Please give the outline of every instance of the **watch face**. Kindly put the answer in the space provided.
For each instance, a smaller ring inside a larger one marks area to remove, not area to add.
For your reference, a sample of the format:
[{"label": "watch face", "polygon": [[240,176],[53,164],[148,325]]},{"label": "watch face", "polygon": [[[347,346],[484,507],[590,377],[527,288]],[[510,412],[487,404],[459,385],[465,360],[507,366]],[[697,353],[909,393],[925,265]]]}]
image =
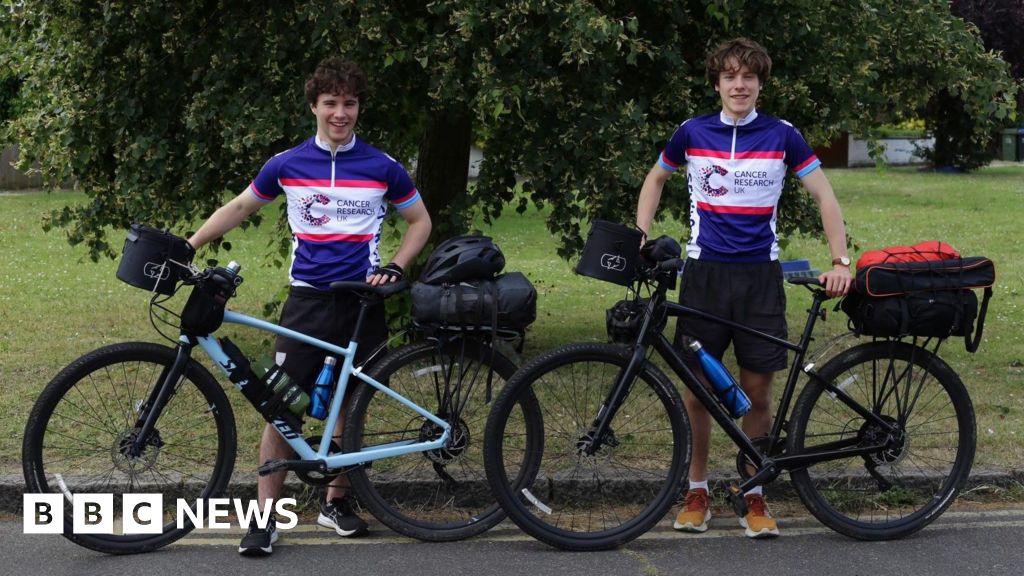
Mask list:
[{"label": "watch face", "polygon": [[840,264],[844,266],[850,266],[851,261],[850,260],[847,256],[843,256],[833,260],[833,264]]}]

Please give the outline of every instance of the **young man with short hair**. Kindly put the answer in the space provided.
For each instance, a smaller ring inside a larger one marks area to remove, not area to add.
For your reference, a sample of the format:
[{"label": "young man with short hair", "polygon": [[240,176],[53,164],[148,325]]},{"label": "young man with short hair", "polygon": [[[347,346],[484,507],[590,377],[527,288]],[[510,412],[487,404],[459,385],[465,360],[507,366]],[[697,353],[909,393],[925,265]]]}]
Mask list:
[{"label": "young man with short hair", "polygon": [[[409,175],[396,160],[357,138],[354,131],[368,89],[365,75],[355,64],[334,57],[321,62],[305,84],[305,95],[317,125],[314,137],[269,159],[248,188],[215,212],[188,241],[196,249],[220,237],[279,196],[284,196],[292,235],[292,257],[289,295],[282,309],[281,325],[343,347],[350,341],[360,306],[355,294],[330,292],[329,285],[335,281],[363,280],[374,285],[397,281],[423,248],[431,231],[430,217]],[[275,362],[309,393],[326,358],[323,350],[280,336],[275,342]],[[330,485],[317,522],[346,537],[365,535],[367,524],[353,512],[345,476],[340,476]],[[409,225],[390,263],[381,267],[378,246],[387,205],[391,204]],[[383,304],[370,308],[363,324],[356,361],[361,362],[388,338]],[[255,556],[269,555],[279,535],[273,520],[264,530],[252,523],[238,550],[241,554]],[[278,432],[268,424],[264,427],[259,454],[260,462],[290,458],[293,452]],[[258,479],[258,498],[261,506],[279,497],[287,472],[278,472]],[[340,435],[341,422],[334,433]]]},{"label": "young man with short hair", "polygon": [[[756,110],[757,99],[771,72],[771,60],[762,45],[741,37],[721,44],[708,58],[705,72],[720,98],[721,111],[689,119],[676,130],[646,178],[639,196],[636,225],[648,233],[667,179],[686,163],[690,204],[690,234],[680,288],[680,302],[782,338],[787,338],[786,311],[776,227],[778,205],[787,169],[793,171],[818,205],[833,267],[818,277],[830,295],[846,294],[852,282],[844,222],[838,202],[818,160],[796,127]],[[709,353],[721,359],[731,341],[740,371],[740,384],[753,403],[741,426],[751,439],[768,434],[771,424],[771,384],[774,372],[787,368],[787,350],[714,322],[688,317],[677,322],[676,344],[699,375],[696,360],[685,344],[688,339],[698,339]],[[689,488],[674,527],[684,532],[704,532],[710,515],[707,469],[711,415],[690,392],[684,399],[693,434],[693,456],[689,471]],[[748,514],[739,520],[749,538],[770,538],[780,534],[758,485],[745,494]]]}]

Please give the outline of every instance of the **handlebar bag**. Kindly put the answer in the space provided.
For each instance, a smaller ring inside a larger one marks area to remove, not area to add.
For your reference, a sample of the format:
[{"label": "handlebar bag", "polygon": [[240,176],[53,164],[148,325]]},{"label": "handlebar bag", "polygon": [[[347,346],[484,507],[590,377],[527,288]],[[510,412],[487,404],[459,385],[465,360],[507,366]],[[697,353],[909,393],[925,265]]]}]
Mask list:
[{"label": "handlebar bag", "polygon": [[193,288],[181,315],[181,327],[184,332],[198,336],[205,336],[217,330],[223,322],[227,299],[215,290],[206,286],[197,286]]}]

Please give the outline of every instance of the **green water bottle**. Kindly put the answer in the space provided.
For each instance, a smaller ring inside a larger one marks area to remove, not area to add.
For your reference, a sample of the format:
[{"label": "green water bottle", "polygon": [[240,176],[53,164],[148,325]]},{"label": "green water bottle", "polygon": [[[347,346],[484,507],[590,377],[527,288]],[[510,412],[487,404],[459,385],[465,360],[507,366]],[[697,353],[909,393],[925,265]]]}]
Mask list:
[{"label": "green water bottle", "polygon": [[305,413],[310,402],[310,398],[298,385],[294,383],[281,367],[274,363],[269,357],[265,357],[256,364],[256,373],[261,379],[266,387],[276,395],[284,391],[282,403],[295,416],[300,417]]}]

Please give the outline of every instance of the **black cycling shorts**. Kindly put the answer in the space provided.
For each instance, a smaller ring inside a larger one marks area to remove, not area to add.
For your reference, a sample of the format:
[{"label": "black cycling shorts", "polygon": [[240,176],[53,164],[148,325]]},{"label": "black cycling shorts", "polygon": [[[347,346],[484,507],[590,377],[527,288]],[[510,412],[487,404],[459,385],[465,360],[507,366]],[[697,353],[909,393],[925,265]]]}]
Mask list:
[{"label": "black cycling shorts", "polygon": [[[347,347],[355,328],[360,306],[360,299],[350,292],[327,292],[305,287],[292,286],[282,309],[280,325],[341,347]],[[275,344],[276,360],[290,377],[309,393],[323,365],[326,354],[324,350],[284,336],[278,336]],[[383,302],[370,306],[361,328],[355,362],[357,366],[389,338]],[[344,358],[337,357],[339,370]],[[283,364],[279,359],[283,352],[284,356]]]},{"label": "black cycling shorts", "polygon": [[[754,263],[726,263],[687,259],[683,268],[680,289],[680,304],[704,311],[783,339],[787,339],[786,304],[781,265],[778,261]],[[696,359],[684,341],[684,336],[697,339],[709,353],[721,359],[731,342],[738,365],[743,369],[766,374],[787,368],[787,349],[731,327],[692,316],[682,316],[677,319],[675,344],[689,364],[695,365]]]}]

